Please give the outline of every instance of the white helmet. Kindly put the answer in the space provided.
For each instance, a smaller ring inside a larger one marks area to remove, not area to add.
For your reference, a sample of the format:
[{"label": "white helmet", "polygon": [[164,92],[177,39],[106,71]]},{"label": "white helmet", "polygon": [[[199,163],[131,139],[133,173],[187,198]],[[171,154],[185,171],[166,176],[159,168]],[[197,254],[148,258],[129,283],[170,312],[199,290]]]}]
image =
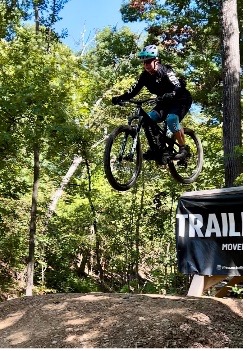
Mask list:
[{"label": "white helmet", "polygon": [[152,59],[150,58],[158,59],[158,55],[159,55],[158,51],[158,47],[155,45],[149,45],[145,47],[144,47],[142,51],[138,54],[138,58],[145,61],[145,60]]}]

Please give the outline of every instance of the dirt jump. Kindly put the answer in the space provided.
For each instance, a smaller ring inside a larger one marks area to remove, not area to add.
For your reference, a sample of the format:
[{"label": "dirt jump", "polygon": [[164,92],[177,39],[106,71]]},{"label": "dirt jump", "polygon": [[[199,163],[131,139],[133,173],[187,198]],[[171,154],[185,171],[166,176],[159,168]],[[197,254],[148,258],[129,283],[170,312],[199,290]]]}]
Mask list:
[{"label": "dirt jump", "polygon": [[81,294],[69,293],[71,294],[52,294],[18,298],[6,301],[0,303],[0,342],[1,348],[243,348],[243,300],[234,298],[196,297],[185,297],[175,296],[95,293]]}]

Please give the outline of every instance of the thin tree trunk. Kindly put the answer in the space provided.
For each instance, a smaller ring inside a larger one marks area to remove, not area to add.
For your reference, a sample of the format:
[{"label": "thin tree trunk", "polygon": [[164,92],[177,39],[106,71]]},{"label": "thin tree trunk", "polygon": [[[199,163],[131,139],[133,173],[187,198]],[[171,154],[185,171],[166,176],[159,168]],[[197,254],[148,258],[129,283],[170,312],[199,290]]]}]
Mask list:
[{"label": "thin tree trunk", "polygon": [[35,26],[36,34],[40,33],[39,32],[39,9],[37,4],[34,4],[34,12],[35,22]]},{"label": "thin tree trunk", "polygon": [[[27,277],[26,296],[32,296],[33,284],[34,277],[35,247],[36,225],[37,210],[38,192],[39,174],[40,170],[39,159],[39,148],[37,142],[34,145],[34,175],[33,186],[32,197],[31,214],[29,234],[29,253],[27,267]],[[35,28],[37,35],[39,31],[39,13],[38,6],[34,4]]]},{"label": "thin tree trunk", "polygon": [[[46,216],[45,226],[47,226],[49,221],[56,209],[57,204],[70,180],[73,175],[83,160],[81,156],[74,156],[74,159],[72,163],[65,176],[63,177],[59,187],[52,196],[51,201],[48,207],[46,214],[45,218]],[[96,147],[101,143],[104,142],[107,137],[106,135],[104,138],[92,145],[92,149]]]},{"label": "thin tree trunk", "polygon": [[[139,266],[140,256],[140,228],[143,211],[144,203],[145,186],[144,171],[142,174],[142,187],[141,196],[140,205],[136,222],[135,239],[135,249],[136,253],[135,262],[136,272],[136,276],[138,280],[138,284],[140,284]],[[136,186],[136,190],[137,192],[137,188]]]},{"label": "thin tree trunk", "polygon": [[63,178],[61,183],[59,187],[55,192],[54,195],[53,195],[46,214],[46,221],[45,225],[47,225],[49,220],[55,211],[57,204],[59,200],[62,195],[65,188],[69,182],[71,178],[75,172],[82,161],[82,157],[80,156],[75,156],[73,161],[66,174]]},{"label": "thin tree trunk", "polygon": [[240,80],[240,59],[239,36],[239,30],[237,10],[237,0],[221,0],[222,41],[222,54],[223,76],[223,129],[224,151],[225,179],[225,183],[226,187],[230,187],[234,185],[234,181],[242,172],[242,158],[237,147],[239,150],[242,144],[241,135],[241,108],[240,103],[241,99]]},{"label": "thin tree trunk", "polygon": [[86,160],[87,173],[88,177],[88,198],[90,206],[93,216],[93,224],[91,225],[92,231],[95,237],[95,249],[97,265],[97,269],[99,274],[101,284],[105,284],[103,280],[104,276],[102,267],[101,262],[101,240],[97,230],[97,216],[95,208],[92,199],[91,190],[92,192],[91,181],[91,177],[90,166],[88,160]]},{"label": "thin tree trunk", "polygon": [[26,295],[28,296],[32,296],[33,283],[34,273],[34,261],[35,247],[36,225],[37,210],[38,194],[39,174],[40,170],[39,159],[39,149],[37,143],[34,147],[34,175],[33,186],[32,197],[31,212],[31,216],[29,234],[29,253],[27,267],[27,278]]}]

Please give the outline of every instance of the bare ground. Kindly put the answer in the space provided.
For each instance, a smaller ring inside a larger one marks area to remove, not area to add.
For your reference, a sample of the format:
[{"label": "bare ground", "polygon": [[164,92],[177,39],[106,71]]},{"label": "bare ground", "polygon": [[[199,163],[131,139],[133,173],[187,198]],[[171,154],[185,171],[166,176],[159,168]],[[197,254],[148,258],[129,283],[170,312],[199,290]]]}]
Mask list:
[{"label": "bare ground", "polygon": [[18,298],[0,303],[0,348],[7,348],[243,348],[243,301],[239,299],[227,298],[201,297],[200,298],[171,296],[151,295],[110,294],[102,293],[76,294],[70,293]]}]

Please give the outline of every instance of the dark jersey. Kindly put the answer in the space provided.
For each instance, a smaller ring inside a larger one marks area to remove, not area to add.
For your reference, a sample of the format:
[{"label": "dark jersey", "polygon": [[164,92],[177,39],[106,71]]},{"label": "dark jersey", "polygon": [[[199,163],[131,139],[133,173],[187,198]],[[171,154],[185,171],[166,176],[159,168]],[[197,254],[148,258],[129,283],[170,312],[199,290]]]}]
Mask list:
[{"label": "dark jersey", "polygon": [[180,99],[184,99],[190,94],[185,87],[176,76],[171,66],[167,65],[158,64],[157,71],[153,75],[144,70],[137,81],[127,92],[120,96],[120,99],[124,100],[128,100],[136,96],[140,91],[144,87],[146,87],[150,93],[155,94],[158,96],[162,96],[165,93],[170,93],[174,91],[176,92],[175,96],[175,100]]}]

